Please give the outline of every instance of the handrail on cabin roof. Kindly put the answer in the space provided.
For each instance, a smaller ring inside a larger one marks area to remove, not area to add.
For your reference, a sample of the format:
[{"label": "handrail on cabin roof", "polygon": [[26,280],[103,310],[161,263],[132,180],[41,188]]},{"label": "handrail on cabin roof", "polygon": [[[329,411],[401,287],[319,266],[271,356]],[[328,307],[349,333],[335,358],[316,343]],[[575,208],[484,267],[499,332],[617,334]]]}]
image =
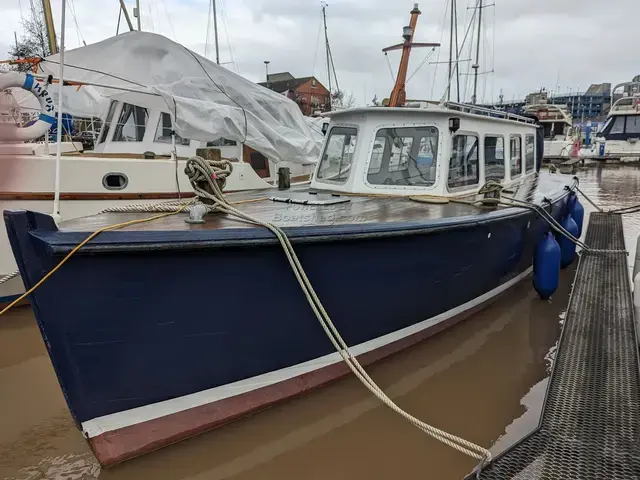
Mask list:
[{"label": "handrail on cabin roof", "polygon": [[511,120],[534,125],[537,123],[533,119],[519,115],[502,111],[500,110],[486,108],[471,104],[452,102],[445,102],[444,105],[451,110],[456,110],[467,113]]}]

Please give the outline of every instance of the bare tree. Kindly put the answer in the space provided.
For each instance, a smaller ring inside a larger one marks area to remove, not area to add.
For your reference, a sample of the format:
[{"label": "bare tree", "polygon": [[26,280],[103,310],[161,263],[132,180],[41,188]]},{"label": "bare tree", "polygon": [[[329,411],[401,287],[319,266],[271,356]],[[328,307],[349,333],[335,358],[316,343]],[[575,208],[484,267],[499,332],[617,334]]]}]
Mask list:
[{"label": "bare tree", "polygon": [[[40,2],[32,2],[31,18],[23,20],[24,33],[20,39],[9,51],[10,58],[13,60],[29,58],[45,57],[50,55],[51,53],[47,37],[47,32],[44,14]],[[14,65],[14,68],[19,71],[27,71],[31,69],[32,65],[24,63]]]},{"label": "bare tree", "polygon": [[345,108],[353,108],[356,104],[356,100],[354,95],[352,92],[344,91],[339,91],[333,94],[332,93],[333,105],[334,107]]}]

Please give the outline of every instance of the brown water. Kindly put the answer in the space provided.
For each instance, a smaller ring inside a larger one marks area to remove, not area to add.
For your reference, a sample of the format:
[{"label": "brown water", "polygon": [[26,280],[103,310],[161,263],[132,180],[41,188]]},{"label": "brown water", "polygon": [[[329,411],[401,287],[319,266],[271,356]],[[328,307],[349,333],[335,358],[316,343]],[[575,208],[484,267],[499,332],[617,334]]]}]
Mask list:
[{"label": "brown water", "polygon": [[[147,479],[235,480],[280,479],[360,479],[415,478],[460,479],[474,467],[474,461],[426,436],[380,404],[352,377],[230,425],[107,470],[101,470],[69,415],[41,338],[29,309],[19,309],[0,318],[0,478],[25,479],[99,479],[120,480]],[[528,280],[515,287],[488,308],[455,327],[370,368],[371,375],[399,405],[421,419],[484,446],[491,446],[494,453],[514,442],[537,425],[562,317],[567,305],[573,270],[563,272],[561,287],[550,302],[539,301]],[[580,172],[582,190],[603,206],[612,207],[640,204],[640,169],[627,167]],[[635,239],[640,232],[640,214],[625,217],[625,230],[631,263],[635,252]]]}]

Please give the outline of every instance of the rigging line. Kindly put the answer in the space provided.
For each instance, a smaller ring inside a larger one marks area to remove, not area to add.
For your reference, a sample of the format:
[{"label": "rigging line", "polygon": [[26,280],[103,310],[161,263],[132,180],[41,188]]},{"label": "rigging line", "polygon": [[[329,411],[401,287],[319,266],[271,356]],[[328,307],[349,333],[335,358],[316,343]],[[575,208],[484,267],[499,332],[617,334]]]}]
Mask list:
[{"label": "rigging line", "polygon": [[[168,10],[165,1],[166,0],[162,0],[162,2],[167,18],[169,24],[175,41],[177,42],[177,38]],[[72,1],[74,0],[70,0]]]},{"label": "rigging line", "polygon": [[155,30],[153,17],[153,13],[151,9],[151,7],[149,3],[146,4],[148,12],[147,18],[149,19],[149,23],[150,29],[154,34],[155,32]]},{"label": "rigging line", "polygon": [[433,47],[431,51],[429,51],[423,60],[408,78],[405,83],[406,85],[413,77],[422,67],[429,59],[435,50],[437,48]]},{"label": "rigging line", "polygon": [[[473,13],[471,16],[470,23],[469,27],[467,31],[471,33],[469,38],[474,39],[476,32],[476,25],[475,18],[478,11],[477,7],[479,6],[480,0],[477,0],[476,4],[476,8],[473,9]],[[467,67],[464,89],[463,101],[466,101],[468,93],[470,89],[470,84],[472,81],[472,77],[471,70],[472,66],[470,62]],[[468,45],[469,53],[469,58],[474,58],[473,53],[473,41],[470,41]],[[463,48],[467,39],[466,35],[463,44]]]},{"label": "rigging line", "polygon": [[[441,31],[440,44],[442,43],[444,36],[447,13],[449,8],[449,2],[454,0],[447,0],[444,10],[444,13],[440,30]],[[431,89],[430,98],[433,98],[435,87],[437,77],[438,65],[437,63],[434,69],[434,77]],[[439,62],[441,52],[439,48],[436,58],[436,63]]]},{"label": "rigging line", "polygon": [[320,19],[318,30],[317,39],[315,49],[314,58],[312,68],[312,75],[315,75],[315,69],[317,62],[318,53],[321,34],[323,21],[321,16]]},{"label": "rigging line", "polygon": [[395,84],[396,79],[394,75],[393,70],[390,63],[387,52],[385,52],[385,58],[388,66],[392,81]]},{"label": "rigging line", "polygon": [[119,34],[119,30],[121,19],[122,12],[122,8],[120,6],[119,11],[118,19],[117,23],[116,36]]},{"label": "rigging line", "polygon": [[208,15],[207,20],[207,27],[206,32],[205,45],[204,54],[205,58],[208,58],[208,49],[211,32],[212,9],[213,4],[211,0],[209,3]]},{"label": "rigging line", "polygon": [[457,0],[453,0],[454,4],[453,12],[455,19],[454,27],[455,29],[455,43],[456,63],[455,68],[456,80],[456,84],[457,102],[460,103],[460,74],[459,70],[460,52],[459,48],[458,27],[459,20],[458,19]]},{"label": "rigging line", "polygon": [[[486,27],[485,22],[486,24],[486,14],[481,21],[483,21],[482,26],[482,43],[483,47],[482,56],[483,65],[488,65],[487,58],[487,54],[489,46],[488,43],[488,36]],[[486,95],[487,81],[487,75],[484,75],[482,79],[482,103],[484,104],[485,99]]]},{"label": "rigging line", "polygon": [[197,57],[195,53],[183,46],[184,50],[186,50],[196,61],[210,80],[218,89],[221,92],[226,96],[242,110],[244,117],[244,122],[245,126],[244,137],[243,141],[240,143],[245,143],[247,138],[248,132],[248,122],[247,113],[244,107],[237,101],[232,97],[222,88],[218,85],[208,72],[204,66]]},{"label": "rigging line", "polygon": [[[229,48],[229,52],[237,73],[240,74],[240,65],[235,54],[235,50],[232,42],[228,32],[227,22],[226,7],[223,0],[221,0],[221,10],[223,22],[223,26],[225,31],[225,34]],[[245,134],[246,137],[246,131]]]},{"label": "rigging line", "polygon": [[496,13],[496,7],[494,6],[493,14],[492,37],[492,48],[491,52],[492,56],[492,68],[493,74],[491,78],[491,98],[493,102],[495,91],[495,47]]},{"label": "rigging line", "polygon": [[[83,36],[78,23],[75,10],[74,0],[70,0],[70,1],[69,5],[71,14],[72,14],[73,20],[76,26],[76,34],[78,39],[78,43],[81,44],[81,43],[85,45],[86,47],[86,42]],[[80,39],[82,39],[82,43],[81,41]]]},{"label": "rigging line", "polygon": [[[122,77],[98,70],[86,67],[76,66],[69,63],[65,62],[65,67],[73,68],[103,75],[135,85],[139,87],[147,88],[147,86],[143,84]],[[49,59],[41,59],[40,63],[48,62],[59,66],[59,62]],[[117,89],[120,87],[115,86],[111,88]]]},{"label": "rigging line", "polygon": [[[474,12],[464,37],[460,50],[457,54],[461,54],[464,48],[470,32],[474,24],[475,15],[478,9],[474,9]],[[443,95],[441,98],[441,102],[445,101],[447,94],[446,88]],[[451,88],[450,87],[452,79],[450,78],[448,83],[447,88]],[[477,5],[479,5],[480,0],[477,0]],[[472,41],[470,44],[470,51],[472,46]],[[466,97],[466,91],[465,94]],[[471,50],[470,53],[471,55]]]},{"label": "rigging line", "polygon": [[330,59],[330,61],[334,77],[336,86],[336,92],[340,92],[339,86],[334,63],[333,58],[333,57],[329,44],[327,44],[328,51]]}]

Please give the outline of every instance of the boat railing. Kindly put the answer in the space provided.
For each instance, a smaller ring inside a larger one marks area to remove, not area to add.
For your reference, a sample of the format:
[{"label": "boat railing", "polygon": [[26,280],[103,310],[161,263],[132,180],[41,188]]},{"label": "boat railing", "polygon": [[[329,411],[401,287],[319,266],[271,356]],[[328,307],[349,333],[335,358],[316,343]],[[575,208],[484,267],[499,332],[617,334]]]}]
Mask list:
[{"label": "boat railing", "polygon": [[[616,85],[611,91],[612,103],[614,104],[618,101],[624,98],[632,97],[636,94],[640,93],[640,82],[630,81],[632,82],[624,82]],[[623,91],[619,93],[615,93],[622,87]],[[631,95],[628,93],[631,92]]]},{"label": "boat railing", "polygon": [[449,109],[472,114],[486,116],[494,118],[499,118],[511,120],[523,123],[532,124],[536,123],[533,119],[523,116],[495,109],[488,108],[475,105],[453,102],[446,102],[445,105]]},{"label": "boat railing", "polygon": [[636,94],[632,96],[623,97],[619,99],[612,105],[610,113],[619,112],[626,112],[633,111],[637,112],[640,111],[640,94]]}]

